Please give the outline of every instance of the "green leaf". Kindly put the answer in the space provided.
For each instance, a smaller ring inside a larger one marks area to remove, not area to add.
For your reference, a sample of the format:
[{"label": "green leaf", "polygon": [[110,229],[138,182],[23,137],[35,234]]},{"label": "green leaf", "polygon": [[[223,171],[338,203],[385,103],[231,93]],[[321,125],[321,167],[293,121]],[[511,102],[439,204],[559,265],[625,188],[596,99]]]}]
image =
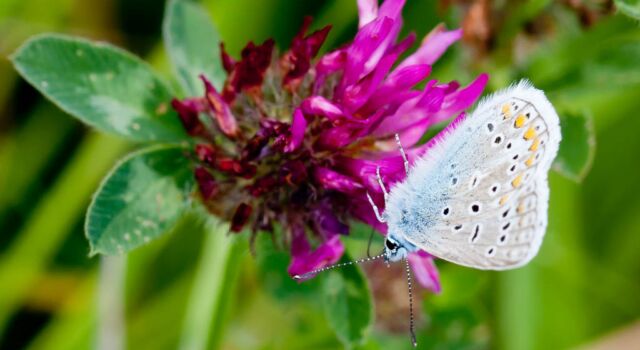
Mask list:
[{"label": "green leaf", "polygon": [[[366,279],[360,269],[355,265],[351,265],[343,268],[326,273],[323,282],[323,303],[325,315],[338,338],[347,348],[362,344],[368,333],[373,320],[373,312],[372,299]],[[349,256],[342,257],[349,260]]]},{"label": "green leaf", "polygon": [[185,91],[190,96],[196,96],[203,95],[204,91],[203,85],[199,78],[202,73],[210,79],[216,88],[222,88],[225,77],[221,62],[219,44],[219,35],[205,9],[198,5],[186,0],[171,0],[167,6],[163,28],[163,34],[167,52],[172,62],[180,83]]},{"label": "green leaf", "polygon": [[150,148],[131,154],[120,162],[107,176],[94,196],[88,211],[85,226],[85,232],[91,246],[91,255],[99,253],[111,255],[125,253],[159,236],[173,228],[186,209],[193,183],[190,166],[182,148],[164,146]]},{"label": "green leaf", "polygon": [[619,12],[623,13],[625,15],[640,21],[640,0],[615,0],[615,4]]},{"label": "green leaf", "polygon": [[44,95],[65,111],[101,131],[118,135],[137,141],[177,141],[185,139],[186,135],[177,116],[170,106],[172,94],[167,86],[146,63],[129,53],[106,43],[95,43],[82,39],[59,35],[46,34],[29,40],[13,54],[12,61],[17,71],[30,83]]},{"label": "green leaf", "polygon": [[585,113],[580,114],[576,113],[564,114],[561,123],[562,140],[559,148],[558,155],[554,163],[553,168],[563,175],[577,182],[582,181],[587,174],[591,167],[595,153],[595,136],[591,117]]}]

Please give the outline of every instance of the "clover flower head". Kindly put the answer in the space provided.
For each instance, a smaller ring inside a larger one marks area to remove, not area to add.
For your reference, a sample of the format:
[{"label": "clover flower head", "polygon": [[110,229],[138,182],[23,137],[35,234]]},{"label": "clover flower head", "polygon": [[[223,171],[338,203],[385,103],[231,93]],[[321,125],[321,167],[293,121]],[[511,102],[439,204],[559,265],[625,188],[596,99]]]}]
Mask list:
[{"label": "clover flower head", "polygon": [[[376,168],[380,168],[382,179],[390,186],[404,178],[403,161],[395,145],[394,134],[399,134],[411,162],[429,150],[429,143],[420,145],[419,141],[430,126],[453,117],[458,117],[478,99],[486,83],[487,75],[481,75],[464,88],[456,82],[441,83],[429,77],[432,66],[451,44],[461,38],[461,30],[447,30],[442,26],[437,27],[423,39],[414,52],[399,60],[417,42],[414,33],[399,40],[404,0],[388,0],[379,6],[377,0],[358,0],[359,28],[353,41],[320,57],[316,57],[330,30],[329,26],[308,34],[311,18],[306,18],[299,33],[295,36],[288,51],[278,56],[272,39],[257,45],[250,41],[236,61],[222,48],[222,62],[228,76],[220,92],[203,76],[204,96],[171,101],[186,131],[198,141],[194,151],[199,163],[194,172],[202,199],[211,212],[230,221],[233,233],[249,227],[253,238],[260,232],[273,232],[278,226],[283,233],[276,238],[290,249],[292,258],[288,271],[292,275],[299,275],[338,261],[345,251],[340,237],[349,234],[349,220],[358,219],[384,234],[387,228],[377,222],[365,195],[369,192],[380,207],[384,203],[376,178]],[[409,257],[418,281],[424,286],[436,292],[441,289],[432,256],[420,251]]]}]

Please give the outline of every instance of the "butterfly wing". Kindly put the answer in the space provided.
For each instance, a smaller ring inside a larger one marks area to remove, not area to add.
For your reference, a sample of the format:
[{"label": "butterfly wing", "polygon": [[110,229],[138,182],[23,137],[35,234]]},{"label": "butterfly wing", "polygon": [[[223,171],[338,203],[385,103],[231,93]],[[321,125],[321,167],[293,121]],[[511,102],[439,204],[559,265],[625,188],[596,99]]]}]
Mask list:
[{"label": "butterfly wing", "polygon": [[502,270],[524,265],[536,255],[546,230],[549,193],[547,175],[558,148],[561,137],[558,116],[542,92],[526,82],[522,82],[484,100],[470,116],[450,127],[434,141],[426,155],[415,163],[406,181],[392,190],[388,204],[390,232],[396,232],[418,247],[437,257],[462,265],[476,268]]}]

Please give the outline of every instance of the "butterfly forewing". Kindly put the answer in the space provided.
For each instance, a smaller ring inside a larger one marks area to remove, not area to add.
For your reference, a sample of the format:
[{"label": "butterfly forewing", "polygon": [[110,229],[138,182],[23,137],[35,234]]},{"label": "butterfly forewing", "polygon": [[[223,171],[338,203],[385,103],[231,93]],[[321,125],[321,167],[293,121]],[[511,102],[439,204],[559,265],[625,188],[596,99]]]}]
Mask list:
[{"label": "butterfly forewing", "polygon": [[[431,254],[458,264],[483,269],[507,269],[523,265],[537,253],[547,226],[548,187],[547,174],[557,151],[560,139],[559,120],[554,110],[542,92],[524,82],[486,99],[469,117],[454,126],[428,151],[426,156],[416,162],[406,181],[392,191],[388,207],[392,218],[395,211],[402,222],[390,222],[390,230],[396,224],[407,240]],[[408,204],[406,198],[414,198]],[[416,215],[406,215],[413,211]]]}]

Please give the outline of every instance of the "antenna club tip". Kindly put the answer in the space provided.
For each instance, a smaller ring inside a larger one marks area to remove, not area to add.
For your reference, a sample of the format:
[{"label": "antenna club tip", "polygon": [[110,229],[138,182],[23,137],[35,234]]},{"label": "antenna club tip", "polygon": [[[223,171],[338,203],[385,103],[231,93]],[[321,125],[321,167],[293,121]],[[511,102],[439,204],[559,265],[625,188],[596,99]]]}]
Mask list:
[{"label": "antenna club tip", "polygon": [[412,334],[411,338],[412,344],[414,348],[417,347],[418,343],[417,345],[417,341],[415,335]]}]

